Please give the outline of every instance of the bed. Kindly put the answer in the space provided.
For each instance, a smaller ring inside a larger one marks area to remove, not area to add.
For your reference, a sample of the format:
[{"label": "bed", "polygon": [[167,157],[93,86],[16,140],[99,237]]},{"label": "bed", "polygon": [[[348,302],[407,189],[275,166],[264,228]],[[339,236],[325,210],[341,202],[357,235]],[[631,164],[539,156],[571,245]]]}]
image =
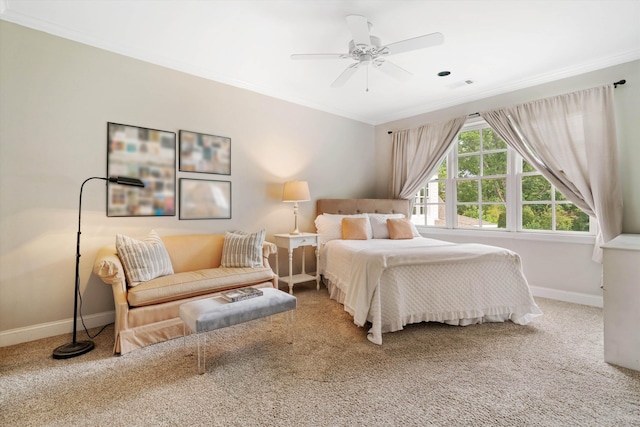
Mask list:
[{"label": "bed", "polygon": [[[411,235],[404,238],[389,238],[386,222],[388,218],[408,218],[410,206],[408,200],[382,199],[319,199],[317,203],[316,227],[321,239],[319,271],[329,291],[329,296],[343,305],[345,310],[353,316],[355,324],[362,327],[370,323],[367,339],[376,344],[382,344],[382,333],[402,330],[407,323],[436,322],[462,326],[486,322],[503,322],[508,320],[524,326],[542,313],[534,301],[522,269],[520,255],[507,249],[475,243],[458,244],[422,237],[412,225]],[[357,218],[346,220],[368,225],[367,236],[354,239],[342,239],[342,218]]]}]

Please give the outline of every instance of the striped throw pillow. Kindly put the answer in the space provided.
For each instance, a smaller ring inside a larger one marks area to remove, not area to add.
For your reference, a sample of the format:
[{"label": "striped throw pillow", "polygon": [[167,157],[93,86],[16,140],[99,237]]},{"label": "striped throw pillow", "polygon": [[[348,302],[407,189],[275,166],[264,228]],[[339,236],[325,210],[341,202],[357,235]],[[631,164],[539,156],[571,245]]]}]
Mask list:
[{"label": "striped throw pillow", "polygon": [[153,230],[143,240],[139,240],[120,234],[116,234],[116,247],[117,253],[123,265],[129,286],[136,286],[142,283],[161,276],[169,275],[174,273],[169,255],[159,235]]},{"label": "striped throw pillow", "polygon": [[266,229],[255,233],[246,233],[241,231],[227,232],[224,241],[221,262],[221,267],[260,267],[263,265],[262,260],[262,250],[265,238]]}]

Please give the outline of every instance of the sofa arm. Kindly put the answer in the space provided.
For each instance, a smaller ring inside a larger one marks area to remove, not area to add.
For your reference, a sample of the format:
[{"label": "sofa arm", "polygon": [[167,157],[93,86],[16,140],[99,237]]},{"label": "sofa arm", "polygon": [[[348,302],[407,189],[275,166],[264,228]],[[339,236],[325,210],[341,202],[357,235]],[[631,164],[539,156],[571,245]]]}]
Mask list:
[{"label": "sofa arm", "polygon": [[270,268],[269,257],[272,253],[273,254],[277,253],[277,246],[273,243],[265,241],[263,245],[262,255],[263,257],[263,265]]},{"label": "sofa arm", "polygon": [[263,245],[263,257],[268,257],[268,256],[277,252],[277,246],[273,243],[266,241],[265,241]]},{"label": "sofa arm", "polygon": [[118,256],[114,245],[109,245],[99,249],[94,263],[93,272],[106,284],[121,286],[126,293],[126,278],[122,264]]},{"label": "sofa arm", "polygon": [[121,353],[121,346],[120,332],[128,329],[128,312],[129,308],[127,298],[127,287],[126,278],[122,264],[118,256],[114,245],[109,245],[100,248],[97,253],[94,263],[93,271],[103,282],[112,286],[115,310],[115,335],[114,353]]}]

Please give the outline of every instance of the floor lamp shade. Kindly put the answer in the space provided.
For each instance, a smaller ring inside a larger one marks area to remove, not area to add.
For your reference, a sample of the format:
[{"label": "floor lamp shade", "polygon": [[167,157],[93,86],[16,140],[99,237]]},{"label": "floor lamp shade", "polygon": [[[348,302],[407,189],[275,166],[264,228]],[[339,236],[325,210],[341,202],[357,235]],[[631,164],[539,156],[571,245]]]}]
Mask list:
[{"label": "floor lamp shade", "polygon": [[62,345],[53,350],[53,359],[66,359],[82,355],[92,350],[95,346],[94,341],[77,341],[77,334],[78,301],[80,280],[79,273],[80,249],[82,198],[83,187],[89,180],[98,179],[122,185],[134,186],[139,187],[144,187],[144,183],[140,180],[136,178],[124,177],[119,176],[117,177],[90,177],[83,182],[80,189],[78,215],[77,247],[76,256],[75,277],[74,300],[73,331],[73,335],[72,342]]},{"label": "floor lamp shade", "polygon": [[289,234],[300,234],[298,227],[298,202],[303,201],[310,201],[310,193],[307,181],[290,181],[284,183],[282,202],[294,202],[294,207],[295,229]]}]

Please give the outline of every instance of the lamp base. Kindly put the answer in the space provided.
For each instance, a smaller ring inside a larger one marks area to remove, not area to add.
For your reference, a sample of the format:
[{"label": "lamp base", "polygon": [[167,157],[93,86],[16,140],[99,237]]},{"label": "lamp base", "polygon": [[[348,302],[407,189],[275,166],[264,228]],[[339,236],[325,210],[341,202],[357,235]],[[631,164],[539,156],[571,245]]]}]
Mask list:
[{"label": "lamp base", "polygon": [[95,345],[93,341],[78,341],[74,342],[71,342],[58,347],[53,351],[53,359],[64,359],[76,357],[81,355],[87,353],[95,348]]}]

